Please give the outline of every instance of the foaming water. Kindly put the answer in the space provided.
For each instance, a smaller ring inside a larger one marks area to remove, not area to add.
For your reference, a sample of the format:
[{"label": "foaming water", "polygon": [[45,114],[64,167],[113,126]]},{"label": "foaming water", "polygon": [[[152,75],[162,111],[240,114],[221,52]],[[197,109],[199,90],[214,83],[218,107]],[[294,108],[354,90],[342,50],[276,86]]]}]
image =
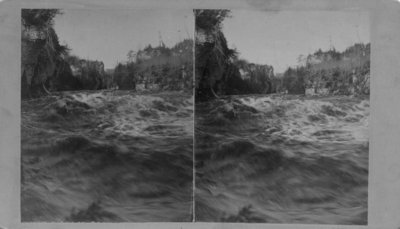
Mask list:
[{"label": "foaming water", "polygon": [[[348,141],[352,142],[356,141],[363,142],[368,141],[368,129],[369,101],[363,100],[356,102],[358,99],[342,101],[344,98],[326,98],[314,99],[296,98],[286,99],[283,97],[269,97],[265,98],[238,98],[244,104],[252,107],[264,113],[274,115],[274,122],[280,125],[281,131],[274,131],[274,135],[279,136],[283,136],[290,139],[301,141],[321,142],[344,141]],[[276,125],[269,125],[266,131],[269,131],[271,127],[276,129]],[[283,117],[279,112],[279,108],[284,110]],[[278,113],[273,114],[278,108]]]},{"label": "foaming water", "polygon": [[368,148],[368,130],[369,102],[368,98],[355,98],[342,96],[332,97],[312,97],[281,95],[258,96],[250,95],[247,96],[234,96],[196,105],[196,129],[195,133],[196,171],[196,220],[203,221],[294,223],[349,224],[367,224]]},{"label": "foaming water", "polygon": [[21,195],[22,221],[96,221],[103,222],[184,221],[191,221],[192,195],[193,99],[191,95],[175,92],[168,92],[157,94],[138,94],[127,91],[83,91],[81,92],[67,92],[52,96],[22,102],[21,144],[22,160],[22,191]]}]

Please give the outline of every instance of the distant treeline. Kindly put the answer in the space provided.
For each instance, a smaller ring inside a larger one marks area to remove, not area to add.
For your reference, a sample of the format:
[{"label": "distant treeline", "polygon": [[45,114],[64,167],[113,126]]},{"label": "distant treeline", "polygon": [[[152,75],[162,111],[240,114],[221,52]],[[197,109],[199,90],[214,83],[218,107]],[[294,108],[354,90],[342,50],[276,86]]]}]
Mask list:
[{"label": "distant treeline", "polygon": [[119,89],[147,89],[170,90],[191,90],[193,87],[193,39],[186,39],[181,42],[177,43],[173,48],[168,48],[162,43],[157,47],[148,46],[142,50],[128,52],[128,62],[124,64],[121,63],[117,65],[114,71],[114,81]]},{"label": "distant treeline", "polygon": [[124,64],[120,63],[113,69],[105,71],[103,62],[95,60],[86,60],[70,54],[69,49],[66,45],[61,45],[54,29],[54,18],[63,12],[57,9],[22,9],[22,18],[21,83],[21,98],[31,98],[49,94],[53,91],[80,90],[95,90],[111,88],[128,89],[137,89],[137,86],[143,85],[143,89],[156,88],[160,90],[172,90],[191,89],[193,84],[193,66],[192,62],[193,56],[193,40],[187,39],[177,44],[172,48],[168,48],[161,42],[160,46],[154,48],[150,46],[136,52],[129,50],[128,61]]},{"label": "distant treeline", "polygon": [[288,68],[284,73],[277,86],[277,91],[282,92],[286,92],[292,94],[304,94],[308,89],[308,93],[317,94],[330,94],[345,95],[356,94],[369,95],[370,91],[370,44],[363,44],[359,43],[348,48],[342,52],[338,52],[333,48],[328,51],[319,50],[305,57],[300,56],[299,61],[300,66],[293,68]]}]

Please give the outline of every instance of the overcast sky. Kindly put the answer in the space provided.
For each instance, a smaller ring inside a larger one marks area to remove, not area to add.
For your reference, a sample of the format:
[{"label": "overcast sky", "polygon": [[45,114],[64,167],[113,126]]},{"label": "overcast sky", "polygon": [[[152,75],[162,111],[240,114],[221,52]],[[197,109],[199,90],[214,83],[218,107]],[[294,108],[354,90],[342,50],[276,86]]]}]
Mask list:
[{"label": "overcast sky", "polygon": [[297,64],[297,59],[300,54],[306,55],[312,53],[318,49],[328,50],[331,43],[338,51],[342,51],[347,47],[356,43],[361,42],[365,43],[370,42],[369,20],[369,16],[368,12],[360,11],[284,11],[284,12],[232,10],[232,17],[224,20],[223,25],[223,30],[230,47],[236,47],[240,54],[240,57],[246,59],[251,62],[262,64],[268,64],[273,66],[275,73],[283,72],[288,66],[293,66]]},{"label": "overcast sky", "polygon": [[[347,47],[357,42],[370,42],[369,21],[369,16],[368,12],[358,11],[260,11],[232,10],[232,17],[224,20],[223,25],[223,30],[228,42],[229,46],[237,48],[241,57],[255,63],[273,65],[276,72],[282,72],[289,66],[297,65],[297,59],[300,54],[306,55],[319,49],[328,50],[331,43],[337,50],[342,51]],[[58,15],[55,19],[55,29],[62,44],[66,44],[72,49],[71,53],[80,57],[103,61],[106,68],[113,68],[118,62],[126,61],[127,52],[132,49],[136,50],[150,44],[155,47],[159,44],[159,32],[165,44],[170,47],[189,36],[193,38],[194,19],[192,10],[107,10],[65,9],[63,15]]]},{"label": "overcast sky", "polygon": [[72,49],[71,53],[80,57],[95,60],[100,60],[104,62],[106,68],[113,68],[119,62],[127,60],[127,52],[132,49],[135,50],[146,47],[150,43],[153,47],[159,45],[159,32],[164,42],[167,47],[171,47],[180,41],[189,37],[193,39],[194,19],[192,10],[120,10],[122,9],[108,10],[64,9],[63,14],[55,17],[55,29],[59,37],[61,44],[66,44]]}]

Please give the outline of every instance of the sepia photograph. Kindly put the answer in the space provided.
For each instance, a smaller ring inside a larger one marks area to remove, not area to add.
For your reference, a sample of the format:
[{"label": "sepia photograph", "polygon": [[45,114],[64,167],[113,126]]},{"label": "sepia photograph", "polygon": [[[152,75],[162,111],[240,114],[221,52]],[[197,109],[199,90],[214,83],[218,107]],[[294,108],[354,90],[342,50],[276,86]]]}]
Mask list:
[{"label": "sepia photograph", "polygon": [[21,186],[20,201],[22,222],[187,222],[193,219],[193,164],[194,98],[193,92],[194,18],[192,10],[157,9],[135,10],[113,9],[39,9],[21,9]]},{"label": "sepia photograph", "polygon": [[309,11],[305,10],[291,11],[200,9],[195,11],[195,220],[200,222],[276,223],[299,224],[367,225],[368,209],[369,140],[370,88],[370,56],[371,52],[369,11],[351,10]]},{"label": "sepia photograph", "polygon": [[400,228],[400,153],[400,124],[399,120],[400,64],[400,0],[218,0],[112,0],[0,0],[0,188],[0,229],[65,229],[70,228],[93,229],[154,229],[295,228]]}]

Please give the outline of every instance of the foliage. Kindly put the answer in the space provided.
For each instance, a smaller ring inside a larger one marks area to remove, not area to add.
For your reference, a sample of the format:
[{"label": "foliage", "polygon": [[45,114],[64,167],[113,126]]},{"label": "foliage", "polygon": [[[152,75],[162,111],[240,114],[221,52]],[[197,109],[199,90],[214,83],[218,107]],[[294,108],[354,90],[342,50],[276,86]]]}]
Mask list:
[{"label": "foliage", "polygon": [[59,9],[22,9],[21,13],[22,21],[22,25],[25,27],[30,27],[32,26],[38,28],[44,28],[53,26],[53,20],[55,16],[62,13]]},{"label": "foliage", "polygon": [[296,68],[288,68],[285,72],[279,86],[279,91],[286,91],[292,94],[304,94],[306,89],[312,89],[313,93],[317,94],[321,93],[346,95],[355,94],[359,94],[368,95],[370,90],[369,82],[370,72],[370,44],[356,44],[339,53],[334,49],[323,51],[320,49],[306,57],[306,62]]},{"label": "foliage", "polygon": [[225,18],[230,17],[230,11],[228,10],[194,10],[195,17],[196,19],[195,24],[196,22],[196,29],[201,29],[207,31],[217,30],[221,30],[222,28],[222,23]]}]

